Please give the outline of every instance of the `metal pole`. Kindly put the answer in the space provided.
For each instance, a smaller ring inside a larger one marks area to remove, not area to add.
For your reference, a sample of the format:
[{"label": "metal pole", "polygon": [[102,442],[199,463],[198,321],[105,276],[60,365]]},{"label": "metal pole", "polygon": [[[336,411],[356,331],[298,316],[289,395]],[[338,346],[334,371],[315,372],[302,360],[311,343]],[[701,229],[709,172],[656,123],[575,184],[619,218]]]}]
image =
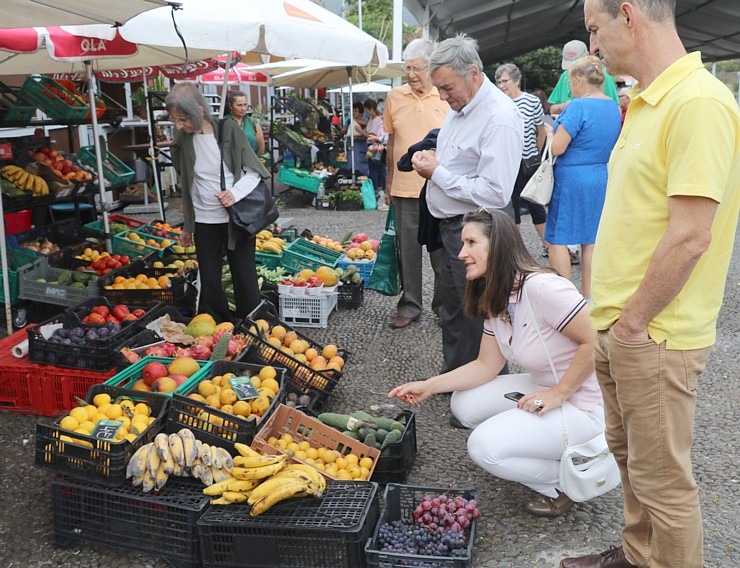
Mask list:
[{"label": "metal pole", "polygon": [[[155,150],[155,139],[151,121],[147,119],[147,125],[149,141],[148,155],[152,170],[155,189],[158,201],[159,210],[162,221],[166,222],[165,212],[162,193],[159,181],[158,162]],[[145,67],[142,70],[142,76],[144,92],[146,104],[146,108],[147,118],[150,114],[150,102],[148,94],[148,87]],[[144,196],[145,207],[148,206],[148,187],[145,187]]]},{"label": "metal pole", "polygon": [[3,290],[5,301],[5,310],[7,330],[8,335],[12,335],[12,317],[11,300],[9,286],[9,269],[8,256],[6,247],[4,215],[2,203],[0,199],[0,236],[2,239],[2,246],[0,249],[0,257],[2,264]]},{"label": "metal pole", "polygon": [[363,30],[362,8],[362,0],[358,0],[358,26],[360,30]]},{"label": "metal pole", "polygon": [[226,62],[221,97],[219,115],[219,119],[223,118],[224,114],[225,107],[226,101],[226,97],[228,90],[228,77],[231,65],[231,53],[228,54],[230,55],[226,58]]}]

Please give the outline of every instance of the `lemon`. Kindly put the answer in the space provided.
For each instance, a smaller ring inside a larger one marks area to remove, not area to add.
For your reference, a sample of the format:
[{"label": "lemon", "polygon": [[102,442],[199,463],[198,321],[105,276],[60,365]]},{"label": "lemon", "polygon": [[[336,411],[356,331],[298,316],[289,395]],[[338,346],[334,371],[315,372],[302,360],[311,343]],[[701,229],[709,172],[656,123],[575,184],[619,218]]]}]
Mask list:
[{"label": "lemon", "polygon": [[72,417],[80,423],[84,422],[84,421],[88,420],[88,414],[86,409],[82,407],[76,407],[71,409],[68,415]]},{"label": "lemon", "polygon": [[95,427],[95,425],[92,421],[86,420],[82,422],[81,422],[78,428],[78,429],[82,429],[86,431],[88,433],[86,434],[91,434]]},{"label": "lemon", "polygon": [[271,379],[275,379],[277,373],[275,369],[271,366],[265,366],[260,370],[259,375],[260,380],[265,381]]},{"label": "lemon", "polygon": [[369,470],[371,469],[373,465],[373,461],[371,458],[367,457],[363,457],[359,462],[359,466],[365,468]]},{"label": "lemon", "polygon": [[341,480],[351,480],[353,479],[350,474],[345,470],[343,469],[338,471],[336,477]]},{"label": "lemon", "polygon": [[149,415],[151,411],[151,410],[147,404],[143,403],[137,403],[134,408],[134,413],[138,415],[150,416]]},{"label": "lemon", "polygon": [[71,415],[67,415],[59,422],[59,426],[63,429],[70,431],[75,431],[79,426],[79,421],[72,416]]},{"label": "lemon", "polygon": [[123,415],[123,410],[120,404],[112,404],[106,409],[105,413],[109,419],[113,420],[121,418]]},{"label": "lemon", "polygon": [[109,394],[105,393],[98,393],[93,399],[93,403],[96,407],[100,407],[102,405],[106,403],[110,403],[111,402],[111,398]]}]

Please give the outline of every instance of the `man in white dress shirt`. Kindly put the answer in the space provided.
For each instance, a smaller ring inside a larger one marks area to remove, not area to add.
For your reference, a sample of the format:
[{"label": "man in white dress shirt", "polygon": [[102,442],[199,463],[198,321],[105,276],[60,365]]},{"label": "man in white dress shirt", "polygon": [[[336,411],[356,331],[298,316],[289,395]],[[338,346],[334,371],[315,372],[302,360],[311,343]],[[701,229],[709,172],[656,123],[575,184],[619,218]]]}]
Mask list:
[{"label": "man in white dress shirt", "polygon": [[477,51],[477,41],[464,35],[442,41],[435,49],[430,60],[430,73],[432,82],[450,108],[437,138],[437,149],[417,152],[411,160],[415,170],[427,180],[427,204],[432,215],[440,220],[440,232],[443,243],[441,286],[443,302],[440,313],[443,325],[443,372],[449,371],[476,359],[482,331],[482,320],[467,318],[462,310],[466,281],[466,266],[458,257],[461,247],[462,216],[466,213],[481,208],[504,210],[512,216],[511,197],[520,162],[523,143],[523,123],[513,101],[496,87],[482,72],[483,66]]}]

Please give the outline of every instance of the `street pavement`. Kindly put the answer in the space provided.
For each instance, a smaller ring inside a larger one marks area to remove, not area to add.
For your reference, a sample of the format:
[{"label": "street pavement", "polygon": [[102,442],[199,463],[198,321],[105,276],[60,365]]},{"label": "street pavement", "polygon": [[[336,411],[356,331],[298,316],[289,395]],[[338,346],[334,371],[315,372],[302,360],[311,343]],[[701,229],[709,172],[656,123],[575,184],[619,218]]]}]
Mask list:
[{"label": "street pavement", "polygon": [[[523,486],[491,477],[472,463],[466,452],[467,432],[449,427],[449,397],[440,395],[417,406],[418,453],[406,483],[428,487],[476,488],[483,517],[479,523],[472,566],[479,568],[513,568],[556,567],[561,557],[603,550],[620,542],[622,498],[619,490],[573,508],[559,518],[547,519],[531,516],[522,509],[533,493]],[[705,530],[706,567],[740,567],[738,447],[740,443],[737,426],[740,397],[740,247],[737,239],[718,327],[718,339],[700,383],[693,458],[695,475],[699,483]],[[361,308],[332,313],[326,329],[300,329],[318,343],[334,343],[350,351],[345,374],[328,402],[328,410],[346,412],[386,402],[386,393],[396,384],[433,375],[441,369],[441,331],[430,308],[434,273],[425,258],[424,285],[425,310],[419,321],[402,330],[392,330],[388,324],[395,311],[396,299],[366,290]],[[0,567],[80,566],[157,567],[168,566],[164,560],[85,543],[61,550],[53,547],[49,473],[33,467],[35,417],[0,415],[0,500],[5,510],[0,517]],[[349,231],[366,232],[373,238],[381,237],[385,222],[384,211],[332,212],[312,209],[310,195],[295,190],[282,195],[284,220],[289,218],[298,229],[310,228],[313,233],[337,239]],[[521,235],[536,258],[546,262],[529,216],[524,216]],[[177,201],[172,201],[167,220],[177,220]],[[579,268],[574,268],[574,279],[580,278]]]}]

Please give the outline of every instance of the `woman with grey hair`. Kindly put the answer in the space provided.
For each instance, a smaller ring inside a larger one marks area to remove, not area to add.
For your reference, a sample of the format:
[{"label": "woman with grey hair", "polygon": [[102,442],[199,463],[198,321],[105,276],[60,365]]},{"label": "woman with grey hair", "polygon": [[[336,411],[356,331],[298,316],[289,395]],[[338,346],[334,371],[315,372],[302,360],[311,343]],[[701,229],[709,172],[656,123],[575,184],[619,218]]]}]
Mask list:
[{"label": "woman with grey hair", "polygon": [[521,220],[520,205],[524,205],[529,211],[536,230],[541,238],[544,234],[546,218],[546,210],[544,206],[520,199],[521,192],[537,168],[541,160],[540,153],[544,145],[546,136],[543,107],[538,97],[532,94],[524,92],[520,89],[522,75],[518,67],[512,63],[507,63],[499,67],[495,72],[495,82],[499,89],[513,100],[522,118],[524,125],[524,143],[522,153],[522,159],[512,195],[512,203],[516,225],[520,226]]},{"label": "woman with grey hair", "polygon": [[[221,280],[222,259],[225,252],[231,270],[237,318],[243,318],[259,304],[260,296],[256,273],[254,236],[241,231],[231,222],[227,208],[232,206],[270,176],[250,146],[244,133],[234,120],[225,120],[219,123],[212,118],[210,107],[195,85],[182,83],[176,85],[165,99],[166,109],[176,128],[172,146],[172,161],[180,180],[184,221],[184,226],[180,239],[182,246],[190,246],[195,235],[200,279],[199,313],[209,313],[217,322],[234,321]],[[223,187],[221,182],[222,168],[225,181]]]}]

